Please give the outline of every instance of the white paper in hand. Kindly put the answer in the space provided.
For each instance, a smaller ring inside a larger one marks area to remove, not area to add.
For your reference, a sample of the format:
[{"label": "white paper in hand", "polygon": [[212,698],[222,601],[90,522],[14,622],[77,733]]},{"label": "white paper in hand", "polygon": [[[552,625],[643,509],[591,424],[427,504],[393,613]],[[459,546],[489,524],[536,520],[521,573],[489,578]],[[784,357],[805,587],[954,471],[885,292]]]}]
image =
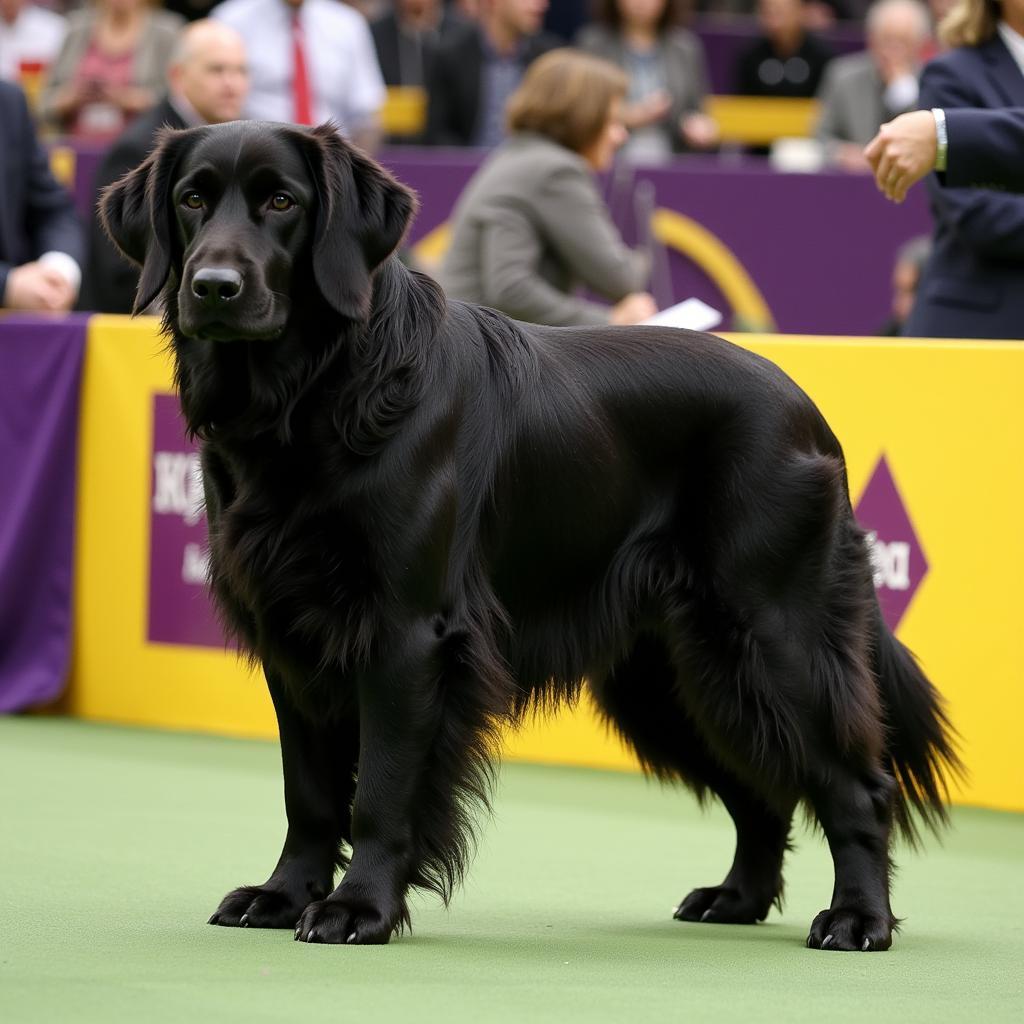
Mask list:
[{"label": "white paper in hand", "polygon": [[722,321],[722,314],[698,298],[692,297],[684,301],[664,309],[642,323],[649,325],[674,327],[698,331],[709,331]]}]

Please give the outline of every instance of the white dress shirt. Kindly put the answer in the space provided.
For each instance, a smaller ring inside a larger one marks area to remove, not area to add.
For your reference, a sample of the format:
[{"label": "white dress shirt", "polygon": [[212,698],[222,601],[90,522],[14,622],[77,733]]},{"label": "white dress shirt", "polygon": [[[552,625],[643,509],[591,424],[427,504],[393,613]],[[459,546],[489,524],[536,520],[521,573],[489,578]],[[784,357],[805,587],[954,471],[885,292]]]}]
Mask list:
[{"label": "white dress shirt", "polygon": [[1021,72],[1024,74],[1024,38],[1007,24],[1001,20],[997,26],[998,33],[1003,41]]},{"label": "white dress shirt", "polygon": [[20,77],[20,66],[22,62],[38,62],[44,65],[51,65],[61,48],[66,32],[66,22],[62,16],[54,12],[37,6],[27,5],[18,14],[11,25],[0,17],[0,78],[18,84]]},{"label": "white dress shirt", "polygon": [[[349,134],[373,123],[385,98],[385,88],[370,30],[363,15],[338,0],[304,0],[297,9],[304,38],[305,61],[312,94],[313,121],[317,124],[332,118]],[[282,0],[227,0],[213,9],[210,16],[235,28],[245,41],[250,72],[250,88],[246,114],[252,119],[288,122],[294,120],[292,6]]]}]

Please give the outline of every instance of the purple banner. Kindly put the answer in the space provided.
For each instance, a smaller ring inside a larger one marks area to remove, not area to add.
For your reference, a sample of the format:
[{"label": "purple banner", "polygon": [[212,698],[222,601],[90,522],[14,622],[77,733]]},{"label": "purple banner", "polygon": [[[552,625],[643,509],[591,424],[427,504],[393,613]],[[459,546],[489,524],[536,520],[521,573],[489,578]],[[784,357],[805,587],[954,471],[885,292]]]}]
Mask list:
[{"label": "purple banner", "polygon": [[58,318],[6,316],[0,318],[0,529],[0,712],[16,711],[57,698],[65,686],[69,661],[78,419],[86,317]]},{"label": "purple banner", "polygon": [[929,566],[906,507],[901,497],[887,459],[883,453],[855,509],[856,517],[866,531],[871,554],[875,585],[884,619],[891,630],[896,630],[916,592],[927,573]]},{"label": "purple banner", "polygon": [[[762,299],[776,330],[785,333],[853,335],[877,335],[890,315],[892,265],[898,248],[911,237],[931,231],[925,191],[918,187],[898,206],[884,200],[869,177],[844,173],[786,174],[773,171],[764,159],[748,158],[734,164],[709,157],[690,157],[659,168],[620,169],[609,178],[607,190],[610,211],[627,241],[636,242],[644,230],[645,212],[659,208],[682,215],[708,234],[723,260],[703,260],[700,252],[685,255],[673,247],[657,247],[657,272],[650,286],[662,307],[695,295],[727,314],[722,329],[747,327],[722,290],[743,277],[746,292]],[[419,193],[421,207],[408,239],[414,245],[449,219],[457,197],[481,160],[481,154],[455,150],[426,151],[409,149],[386,152],[383,160],[395,175]],[[739,269],[728,282],[721,271],[723,263]]]},{"label": "purple banner", "polygon": [[206,585],[208,554],[200,459],[195,444],[186,439],[177,397],[168,395],[153,395],[153,450],[150,516],[150,556],[148,638],[150,642],[225,647],[225,638],[213,612]]}]

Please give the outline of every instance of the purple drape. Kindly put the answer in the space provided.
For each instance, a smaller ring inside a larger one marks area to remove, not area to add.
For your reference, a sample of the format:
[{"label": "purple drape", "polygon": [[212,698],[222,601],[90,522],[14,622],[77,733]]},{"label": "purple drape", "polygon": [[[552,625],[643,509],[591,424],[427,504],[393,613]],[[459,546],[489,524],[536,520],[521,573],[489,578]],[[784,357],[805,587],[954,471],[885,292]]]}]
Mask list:
[{"label": "purple drape", "polygon": [[0,316],[0,712],[14,711],[58,697],[66,682],[71,638],[72,575],[79,401],[87,316],[60,318]]}]

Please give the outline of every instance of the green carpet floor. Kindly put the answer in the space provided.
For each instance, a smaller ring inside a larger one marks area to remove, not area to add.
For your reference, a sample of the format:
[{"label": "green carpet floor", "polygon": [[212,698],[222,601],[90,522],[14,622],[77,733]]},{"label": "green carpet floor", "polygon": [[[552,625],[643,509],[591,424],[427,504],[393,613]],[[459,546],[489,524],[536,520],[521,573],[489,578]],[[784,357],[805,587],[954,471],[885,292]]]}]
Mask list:
[{"label": "green carpet floor", "polygon": [[802,947],[810,920],[829,900],[832,882],[828,850],[815,834],[801,833],[787,869],[786,911],[757,927],[690,925],[671,921],[671,908],[691,887],[719,882],[732,855],[732,829],[723,811],[700,812],[689,796],[627,774],[518,765],[504,767],[494,809],[466,886],[447,911],[429,898],[414,899],[414,932],[386,947],[330,947],[293,943],[290,932],[214,928],[204,924],[225,890],[264,879],[276,860],[284,827],[276,745],[90,725],[56,719],[0,718],[0,1022],[118,1022],[204,1024],[208,1021],[481,1022],[813,1021],[907,1022],[1024,1020],[1024,817],[962,808],[943,844],[930,840],[923,855],[900,849],[894,906],[906,925],[887,954],[827,954]]}]

